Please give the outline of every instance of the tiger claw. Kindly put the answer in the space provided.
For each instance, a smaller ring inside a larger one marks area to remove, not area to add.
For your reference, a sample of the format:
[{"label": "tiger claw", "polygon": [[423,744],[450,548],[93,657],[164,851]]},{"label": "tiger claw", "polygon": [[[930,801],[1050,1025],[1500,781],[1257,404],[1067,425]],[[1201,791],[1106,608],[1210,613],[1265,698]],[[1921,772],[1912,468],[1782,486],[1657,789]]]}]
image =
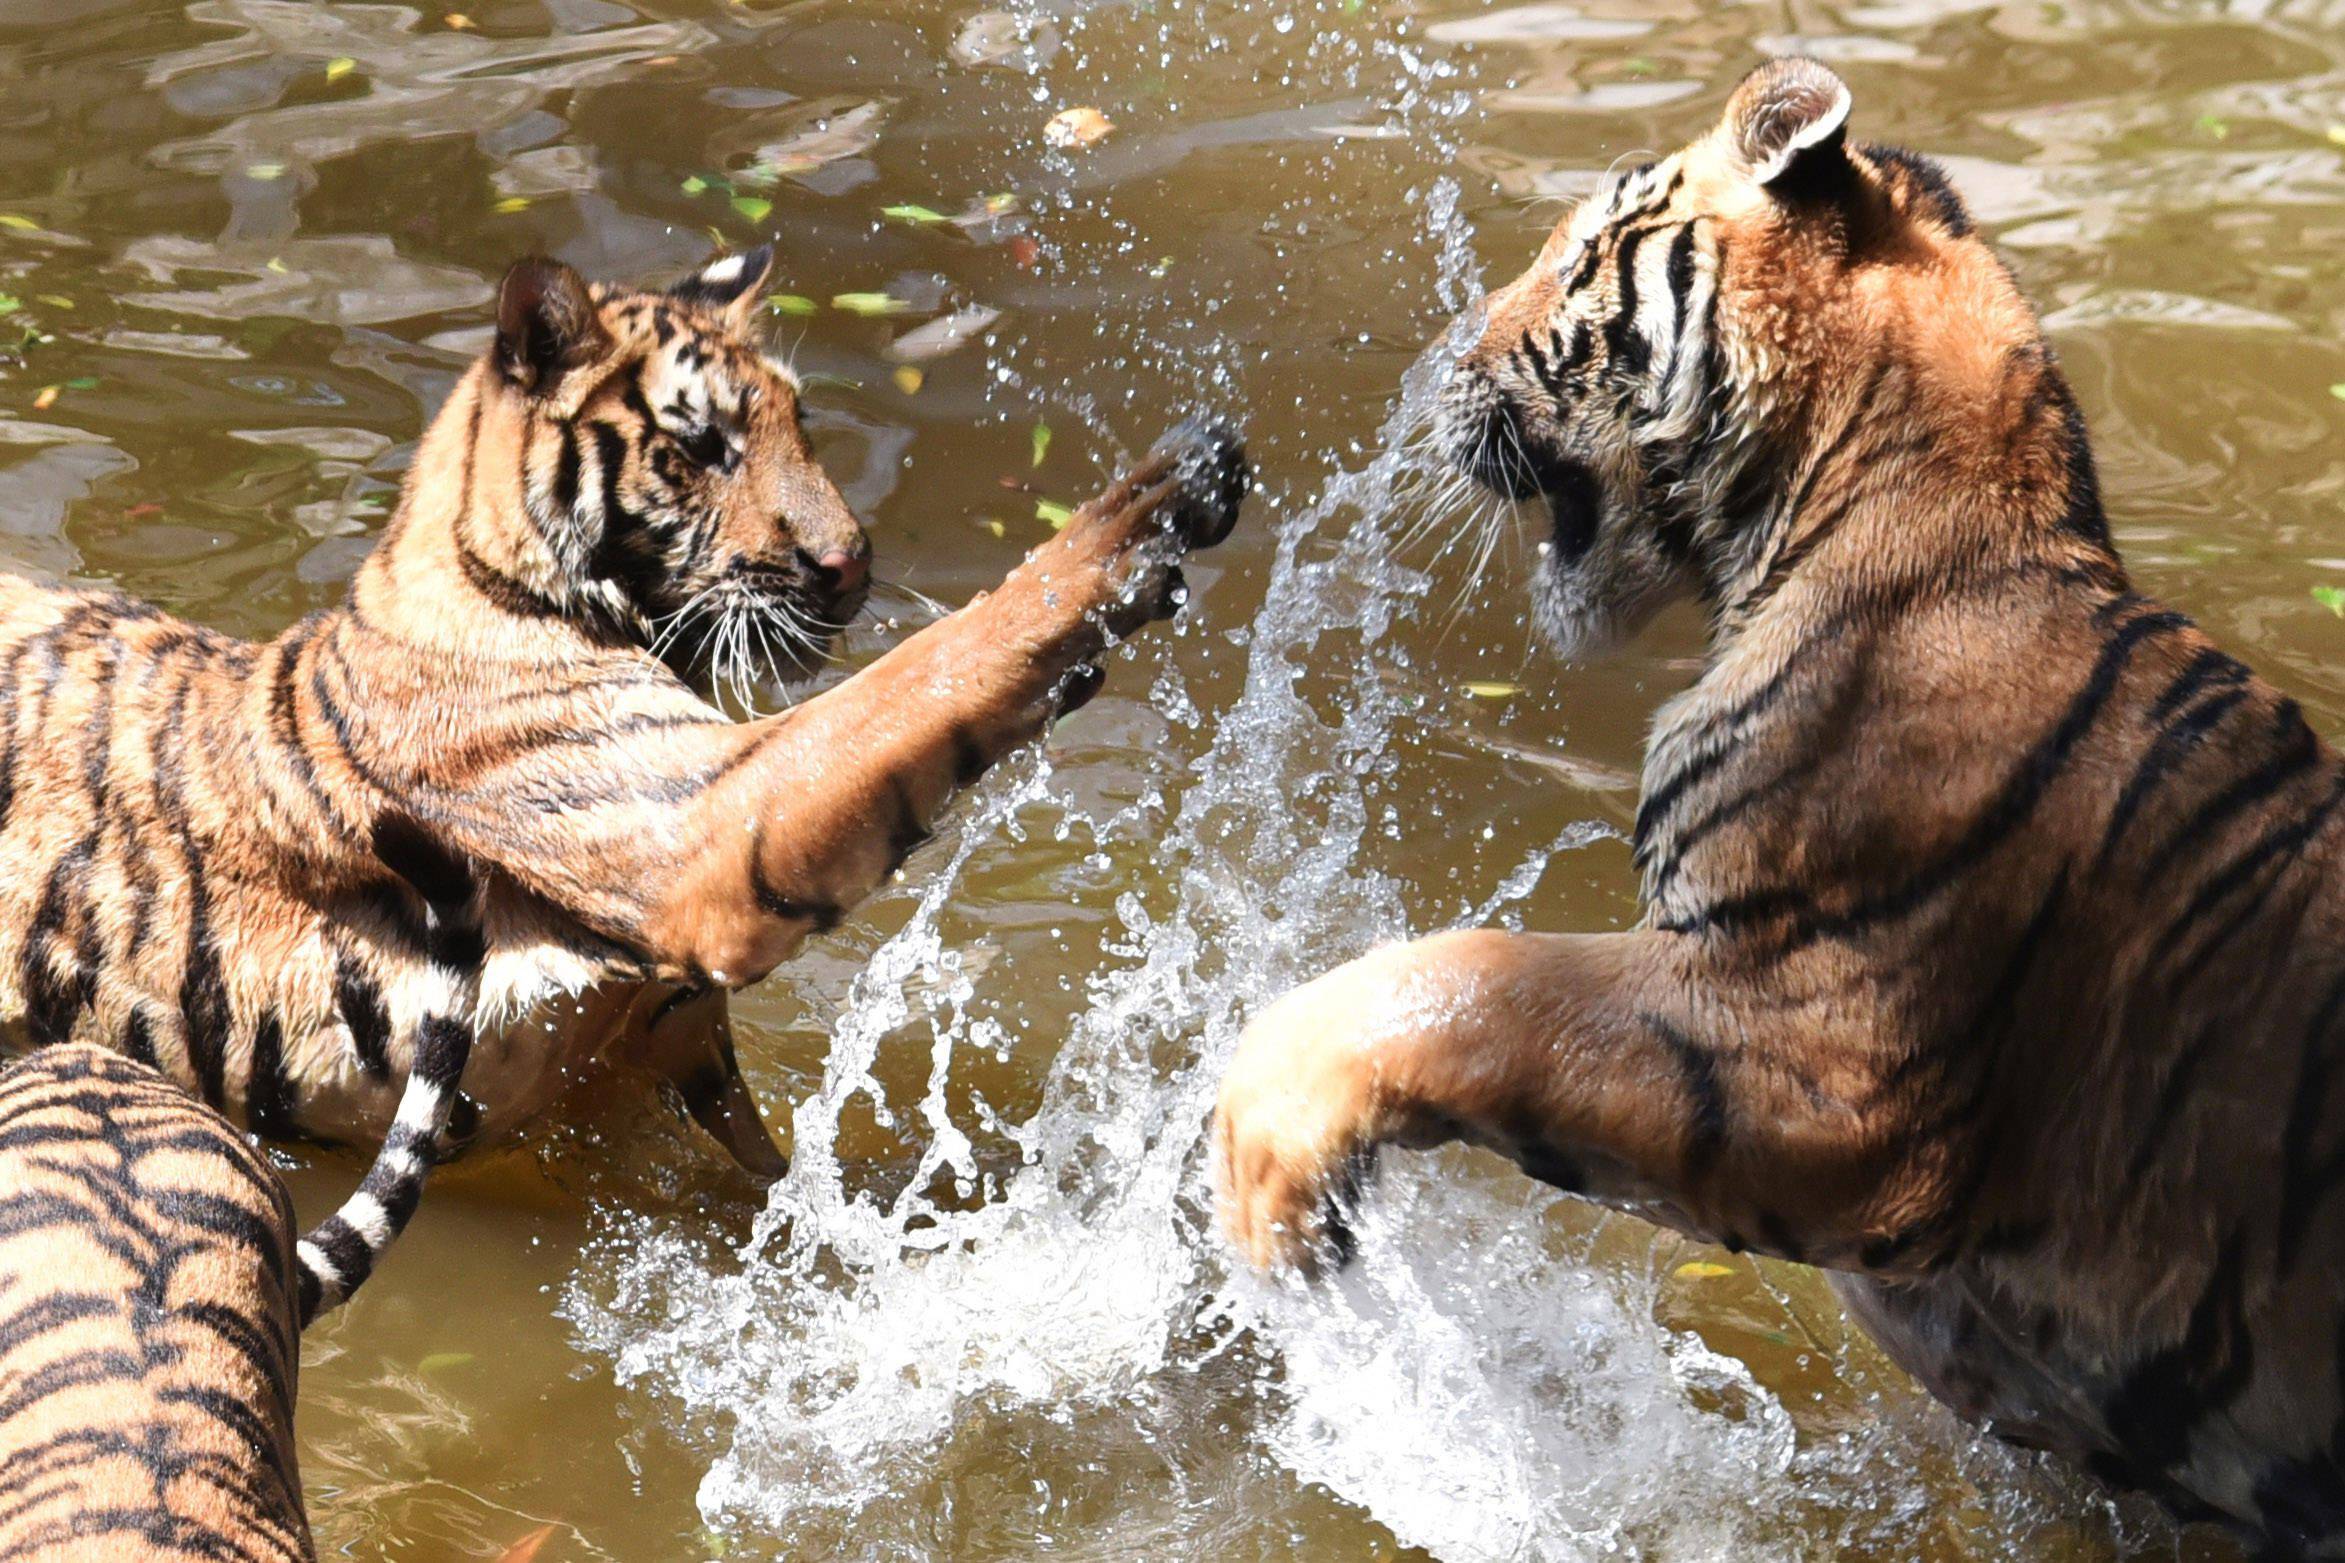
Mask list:
[{"label": "tiger claw", "polygon": [[1150,455],[1169,459],[1176,490],[1165,508],[1165,523],[1188,549],[1210,547],[1222,542],[1234,528],[1243,501],[1252,483],[1242,437],[1233,426],[1214,417],[1185,420],[1159,440]]}]

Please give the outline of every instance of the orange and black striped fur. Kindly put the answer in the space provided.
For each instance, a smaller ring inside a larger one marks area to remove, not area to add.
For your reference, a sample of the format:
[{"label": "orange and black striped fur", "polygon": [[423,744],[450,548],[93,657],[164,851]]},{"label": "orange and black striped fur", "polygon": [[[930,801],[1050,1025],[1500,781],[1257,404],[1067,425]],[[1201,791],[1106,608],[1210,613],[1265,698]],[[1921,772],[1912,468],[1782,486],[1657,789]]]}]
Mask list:
[{"label": "orange and black striped fur", "polygon": [[1491,296],[1481,337],[1459,363],[1446,414],[1458,458],[1500,490],[1546,507],[1537,616],[1562,646],[1597,647],[1687,594],[1707,605],[1712,647],[1698,682],[1663,707],[1651,736],[1635,842],[1648,913],[1638,929],[1604,936],[1455,933],[1374,953],[1269,1008],[1248,1031],[1224,1087],[1217,1158],[1226,1227],[1256,1260],[1307,1255],[1325,1195],[1375,1145],[1463,1139],[1499,1150],[1538,1178],[1717,1242],[1830,1267],[1853,1313],[1940,1398],[1997,1431],[2241,1528],[2274,1556],[2345,1556],[2345,765],[2286,699],[2175,613],[2133,593],[2106,526],[2083,421],[2027,304],[1932,163],[1846,139],[1847,89],[1823,66],[1788,59],[1746,80],[1715,130],[1680,153],[1612,180],[1557,231],[1532,269]]},{"label": "orange and black striped fur", "polygon": [[89,1045],[40,1050],[0,1073],[0,1384],[0,1563],[287,1563],[314,1557],[302,1503],[292,1428],[299,1349],[291,1204],[277,1175],[223,1118],[141,1063]]},{"label": "orange and black striped fur", "polygon": [[771,257],[764,249],[719,259],[662,294],[591,285],[552,261],[520,262],[501,285],[495,346],[461,381],[421,442],[395,518],[340,605],[261,645],[228,638],[112,592],[0,579],[0,1027],[24,1043],[95,1040],[149,1062],[264,1134],[364,1140],[384,1133],[419,1053],[470,1043],[458,1137],[502,1133],[541,1111],[574,1067],[600,1054],[658,1071],[745,1167],[771,1176],[782,1160],[738,1074],[726,1022],[726,990],[754,981],[855,904],[918,844],[949,796],[1098,685],[1096,656],[1177,598],[1179,553],[1227,533],[1245,481],[1236,440],[1217,429],[1171,439],[984,598],[930,626],[841,684],[777,716],[735,722],[701,691],[814,660],[865,596],[869,545],[802,435],[793,378],[751,335]]}]

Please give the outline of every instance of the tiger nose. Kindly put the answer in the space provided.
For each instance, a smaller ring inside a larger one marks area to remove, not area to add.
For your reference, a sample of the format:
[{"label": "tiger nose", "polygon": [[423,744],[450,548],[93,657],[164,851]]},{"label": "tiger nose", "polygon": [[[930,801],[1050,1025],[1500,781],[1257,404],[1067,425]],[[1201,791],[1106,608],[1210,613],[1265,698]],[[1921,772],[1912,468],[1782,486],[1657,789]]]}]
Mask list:
[{"label": "tiger nose", "polygon": [[868,552],[852,552],[845,550],[832,550],[821,555],[815,562],[815,568],[825,588],[834,599],[845,596],[863,587],[869,579],[870,560]]}]

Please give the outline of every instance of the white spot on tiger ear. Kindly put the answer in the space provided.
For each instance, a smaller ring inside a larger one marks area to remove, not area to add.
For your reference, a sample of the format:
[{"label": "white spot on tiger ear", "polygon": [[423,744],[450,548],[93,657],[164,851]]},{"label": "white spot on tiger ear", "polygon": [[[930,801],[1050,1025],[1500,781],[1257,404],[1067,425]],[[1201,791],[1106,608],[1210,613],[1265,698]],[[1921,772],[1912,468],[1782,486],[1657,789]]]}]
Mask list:
[{"label": "white spot on tiger ear", "polygon": [[720,259],[705,267],[700,275],[704,282],[717,285],[729,284],[739,278],[744,258],[735,253]]},{"label": "white spot on tiger ear", "polygon": [[1758,185],[1773,184],[1812,152],[1837,144],[1843,136],[1852,100],[1846,84],[1831,69],[1812,59],[1789,56],[1770,61],[1750,73],[1731,96],[1723,117],[1723,129]]},{"label": "white spot on tiger ear", "polygon": [[1780,177],[1808,150],[1832,140],[1842,132],[1851,106],[1851,98],[1844,87],[1821,117],[1807,123],[1795,132],[1781,149],[1754,167],[1753,176],[1760,184],[1770,184]]}]

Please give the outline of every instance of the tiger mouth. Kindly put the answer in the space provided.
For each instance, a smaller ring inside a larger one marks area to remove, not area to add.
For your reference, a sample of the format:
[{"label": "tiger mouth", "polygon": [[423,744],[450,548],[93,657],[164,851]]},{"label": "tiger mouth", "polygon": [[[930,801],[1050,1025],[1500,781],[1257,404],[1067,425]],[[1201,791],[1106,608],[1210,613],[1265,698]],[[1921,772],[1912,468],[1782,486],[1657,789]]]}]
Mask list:
[{"label": "tiger mouth", "polygon": [[1549,509],[1552,540],[1556,557],[1563,563],[1571,563],[1586,553],[1594,542],[1601,513],[1601,492],[1593,472],[1578,462],[1558,461],[1540,474],[1540,491]]},{"label": "tiger mouth", "polygon": [[1492,427],[1460,445],[1454,465],[1487,489],[1516,503],[1542,499],[1548,509],[1553,552],[1559,562],[1569,564],[1585,554],[1594,542],[1602,509],[1601,489],[1593,471],[1583,463],[1546,452],[1539,443],[1523,436],[1509,409],[1492,414]]}]

